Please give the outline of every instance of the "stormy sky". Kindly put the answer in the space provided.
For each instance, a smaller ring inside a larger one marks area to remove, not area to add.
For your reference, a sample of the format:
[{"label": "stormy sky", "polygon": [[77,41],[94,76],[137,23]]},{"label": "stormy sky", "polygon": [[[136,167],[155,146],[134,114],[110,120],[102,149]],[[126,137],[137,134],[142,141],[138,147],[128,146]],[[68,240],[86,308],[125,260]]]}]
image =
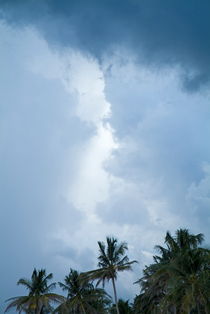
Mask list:
[{"label": "stormy sky", "polygon": [[166,229],[172,232],[180,227],[185,227],[196,233],[204,232],[208,244],[210,237],[209,227],[210,217],[210,111],[209,98],[210,76],[210,1],[127,0],[77,1],[33,0],[0,0],[0,163],[1,283],[1,306],[7,298],[24,293],[15,283],[21,277],[29,277],[34,267],[43,268],[55,274],[55,280],[61,280],[68,272],[70,267],[83,271],[95,268],[97,261],[97,240],[104,240],[106,235],[113,235],[128,242],[130,258],[140,260],[133,273],[122,274],[119,279],[119,295],[125,298],[132,298],[139,289],[132,284],[140,275],[142,267],[151,260],[154,245],[162,242]]}]

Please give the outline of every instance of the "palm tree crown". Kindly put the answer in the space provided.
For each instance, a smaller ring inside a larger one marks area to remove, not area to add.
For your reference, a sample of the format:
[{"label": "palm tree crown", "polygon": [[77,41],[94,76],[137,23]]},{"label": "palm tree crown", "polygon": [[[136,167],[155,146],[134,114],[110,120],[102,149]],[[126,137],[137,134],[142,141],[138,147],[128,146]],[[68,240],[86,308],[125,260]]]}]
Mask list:
[{"label": "palm tree crown", "polygon": [[210,307],[209,294],[210,296],[210,285],[209,281],[210,275],[210,251],[199,246],[202,242],[204,238],[202,234],[193,235],[186,229],[178,229],[174,237],[167,231],[165,241],[166,247],[156,246],[157,251],[161,254],[154,256],[154,263],[144,269],[142,278],[138,281],[141,286],[141,293],[135,300],[136,306],[139,310],[139,313],[160,313],[164,312],[189,313],[193,311],[200,313],[209,313]]},{"label": "palm tree crown", "polygon": [[118,243],[118,239],[111,237],[106,237],[106,243],[98,241],[99,248],[98,265],[99,268],[95,270],[86,273],[85,275],[91,279],[96,280],[98,286],[101,282],[104,285],[107,280],[108,283],[111,279],[112,282],[117,313],[119,314],[117,295],[115,281],[116,281],[118,272],[122,272],[123,271],[132,269],[132,264],[136,263],[136,261],[129,261],[129,257],[125,254],[128,249],[127,244],[123,242]]},{"label": "palm tree crown", "polygon": [[56,283],[51,283],[49,286],[47,282],[53,278],[53,274],[51,273],[47,275],[46,274],[46,270],[44,269],[42,269],[38,271],[35,268],[32,274],[31,279],[32,280],[30,280],[23,278],[19,279],[19,280],[17,283],[17,285],[23,285],[29,290],[29,294],[30,296],[41,295],[49,292],[55,288],[56,287]]},{"label": "palm tree crown", "polygon": [[177,254],[182,254],[185,252],[184,251],[198,248],[199,245],[203,242],[204,238],[203,234],[198,234],[196,235],[190,234],[188,229],[178,229],[175,234],[175,237],[172,236],[169,231],[166,234],[165,239],[165,243],[167,247],[167,248],[161,247],[163,246],[158,245],[155,247],[157,251],[161,254],[161,257],[159,257],[155,256],[160,260],[164,261],[172,259],[172,258],[177,256]]},{"label": "palm tree crown", "polygon": [[17,285],[21,285],[25,286],[28,291],[28,295],[10,298],[8,301],[10,302],[5,311],[6,312],[12,308],[16,308],[19,313],[24,313],[39,314],[44,313],[44,310],[52,309],[51,308],[50,302],[59,302],[63,301],[63,297],[57,294],[50,292],[56,287],[56,283],[52,283],[48,285],[48,281],[52,279],[53,277],[52,273],[47,275],[45,269],[38,270],[34,269],[30,280],[25,278],[21,278],[17,283]]},{"label": "palm tree crown", "polygon": [[128,249],[127,244],[124,242],[118,243],[117,239],[108,237],[106,238],[107,246],[102,242],[98,241],[99,249],[98,264],[99,268],[95,274],[104,274],[101,276],[99,276],[97,285],[98,284],[102,282],[104,285],[105,281],[108,281],[112,279],[112,278],[117,279],[117,276],[118,272],[126,270],[131,270],[131,265],[137,261],[131,261],[130,263],[128,256],[124,254]]},{"label": "palm tree crown", "polygon": [[78,314],[83,313],[83,314],[87,313],[91,314],[98,313],[104,313],[105,304],[106,305],[110,303],[108,294],[102,289],[96,288],[94,286],[91,282],[84,280],[80,273],[76,270],[70,269],[70,273],[64,278],[64,283],[58,282],[63,291],[67,291],[67,297],[65,301],[55,310],[55,313],[61,313],[63,314],[68,313]]}]

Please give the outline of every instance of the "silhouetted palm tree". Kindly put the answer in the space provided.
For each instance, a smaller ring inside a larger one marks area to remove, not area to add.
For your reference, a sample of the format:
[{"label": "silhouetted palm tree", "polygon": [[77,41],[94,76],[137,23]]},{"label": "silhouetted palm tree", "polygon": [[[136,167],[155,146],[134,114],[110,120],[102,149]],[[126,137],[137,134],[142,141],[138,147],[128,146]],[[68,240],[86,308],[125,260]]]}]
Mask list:
[{"label": "silhouetted palm tree", "polygon": [[200,234],[202,233],[196,235],[190,234],[188,229],[178,229],[175,234],[175,237],[171,236],[170,232],[166,232],[165,240],[166,248],[163,247],[159,245],[155,246],[155,249],[162,255],[160,256],[156,256],[154,257],[155,261],[162,262],[164,263],[169,261],[178,255],[183,254],[186,250],[195,249],[203,242],[204,238],[203,234]]},{"label": "silhouetted palm tree", "polygon": [[95,288],[93,284],[85,280],[81,276],[79,272],[75,270],[71,269],[69,275],[64,278],[64,283],[58,282],[63,291],[67,291],[67,297],[65,301],[60,305],[58,307],[55,311],[55,313],[67,314],[71,313],[72,314],[90,314],[99,313],[104,314],[105,306],[110,303],[110,298],[104,290],[104,289]]},{"label": "silhouetted palm tree", "polygon": [[169,313],[190,313],[194,311],[193,313],[203,313],[202,311],[209,313],[210,277],[210,251],[199,247],[203,240],[203,234],[192,235],[187,229],[179,229],[173,238],[169,232],[166,233],[165,241],[166,247],[156,246],[157,251],[161,254],[154,256],[154,263],[144,269],[144,276],[138,281],[141,285],[141,293],[136,299],[136,307],[139,307],[140,313],[150,313],[154,310],[161,313],[169,311]]},{"label": "silhouetted palm tree", "polygon": [[128,249],[127,244],[124,242],[118,243],[117,239],[108,237],[106,239],[106,245],[102,242],[98,241],[99,249],[98,264],[99,268],[95,270],[86,273],[85,276],[90,279],[97,280],[97,286],[101,283],[104,285],[106,281],[111,281],[113,286],[114,296],[116,307],[117,314],[119,314],[118,301],[115,280],[116,282],[118,272],[122,272],[123,271],[132,269],[132,264],[136,263],[136,261],[129,261],[129,257],[125,254]]},{"label": "silhouetted palm tree", "polygon": [[185,251],[182,255],[176,257],[169,265],[166,265],[165,270],[169,276],[168,283],[168,287],[167,294],[164,301],[165,304],[169,304],[172,303],[177,305],[177,308],[184,312],[188,313],[193,310],[196,312],[200,313],[203,308],[207,314],[210,310],[210,302],[209,298],[210,292],[210,251],[202,248],[196,248]]},{"label": "silhouetted palm tree", "polygon": [[5,311],[6,312],[13,308],[15,308],[20,313],[40,314],[44,313],[48,310],[51,310],[51,302],[59,303],[57,302],[63,302],[63,297],[57,294],[50,292],[56,287],[56,283],[52,283],[48,285],[48,281],[53,278],[53,274],[51,273],[47,275],[45,269],[38,270],[34,269],[30,280],[22,278],[16,284],[25,286],[28,291],[28,295],[15,297],[9,299],[6,301],[10,302]]}]

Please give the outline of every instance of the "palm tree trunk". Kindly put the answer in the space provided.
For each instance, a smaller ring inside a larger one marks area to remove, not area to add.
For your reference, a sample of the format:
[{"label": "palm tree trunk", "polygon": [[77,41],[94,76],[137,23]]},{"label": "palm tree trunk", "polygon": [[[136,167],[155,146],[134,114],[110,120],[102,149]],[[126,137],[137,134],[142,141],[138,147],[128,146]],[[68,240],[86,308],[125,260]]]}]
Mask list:
[{"label": "palm tree trunk", "polygon": [[117,294],[116,290],[115,281],[114,277],[112,278],[112,282],[114,293],[114,297],[115,301],[116,309],[117,314],[120,314],[118,304]]},{"label": "palm tree trunk", "polygon": [[86,314],[86,312],[83,304],[81,302],[81,306],[83,314]]},{"label": "palm tree trunk", "polygon": [[36,314],[42,314],[43,311],[41,311],[43,310],[38,308],[36,311]]},{"label": "palm tree trunk", "polygon": [[198,314],[201,314],[199,303],[197,303],[197,308]]},{"label": "palm tree trunk", "polygon": [[41,314],[42,306],[40,310],[40,308],[39,299],[37,298],[36,302],[36,306],[35,313],[37,314]]}]

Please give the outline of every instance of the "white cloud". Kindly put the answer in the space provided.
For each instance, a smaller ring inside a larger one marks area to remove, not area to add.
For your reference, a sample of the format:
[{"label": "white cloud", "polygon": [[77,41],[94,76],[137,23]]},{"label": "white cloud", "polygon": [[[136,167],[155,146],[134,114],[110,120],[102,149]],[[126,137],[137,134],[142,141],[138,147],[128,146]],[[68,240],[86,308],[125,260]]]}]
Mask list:
[{"label": "white cloud", "polygon": [[75,112],[79,119],[91,125],[94,129],[94,133],[92,137],[80,147],[80,155],[78,159],[76,175],[70,187],[69,198],[76,207],[90,215],[92,214],[97,204],[108,199],[109,195],[110,181],[112,176],[105,168],[105,163],[112,158],[113,152],[118,146],[117,140],[114,136],[114,131],[107,120],[111,114],[111,105],[106,99],[104,91],[105,84],[102,70],[101,70],[97,61],[87,56],[82,56],[80,53],[70,52],[65,57],[64,68],[65,66],[63,82],[70,93],[76,93],[76,107]]},{"label": "white cloud", "polygon": [[108,123],[103,125],[101,122],[101,125],[97,127],[96,133],[84,146],[82,150],[80,158],[78,164],[78,169],[77,174],[75,180],[70,188],[69,198],[74,204],[77,208],[82,210],[90,214],[94,210],[98,203],[106,201],[109,197],[109,191],[111,182],[113,178],[111,174],[106,170],[105,165],[112,157],[113,152],[117,147],[117,143],[114,138],[113,131]]},{"label": "white cloud", "polygon": [[69,50],[69,51],[65,56],[65,61],[63,65],[63,81],[66,87],[71,93],[76,92],[77,100],[76,113],[80,119],[86,122],[91,123],[95,125],[100,124],[102,120],[109,117],[111,113],[111,105],[106,99],[104,92],[105,83],[104,82],[103,73],[101,70],[97,61],[90,57],[84,56],[80,53]]},{"label": "white cloud", "polygon": [[70,183],[68,199],[77,208],[90,215],[92,214],[97,204],[108,199],[109,195],[110,182],[113,176],[105,169],[105,163],[112,158],[113,152],[119,146],[116,138],[108,120],[111,115],[111,105],[106,99],[104,91],[105,85],[103,73],[97,61],[89,56],[85,56],[80,53],[70,49],[62,55],[50,51],[45,41],[40,38],[38,41],[42,54],[35,55],[28,66],[32,71],[49,79],[56,79],[61,81],[67,91],[74,99],[74,107],[70,110],[74,114],[83,122],[93,129],[93,135],[85,141],[85,139],[82,144],[77,150],[76,172]]}]

